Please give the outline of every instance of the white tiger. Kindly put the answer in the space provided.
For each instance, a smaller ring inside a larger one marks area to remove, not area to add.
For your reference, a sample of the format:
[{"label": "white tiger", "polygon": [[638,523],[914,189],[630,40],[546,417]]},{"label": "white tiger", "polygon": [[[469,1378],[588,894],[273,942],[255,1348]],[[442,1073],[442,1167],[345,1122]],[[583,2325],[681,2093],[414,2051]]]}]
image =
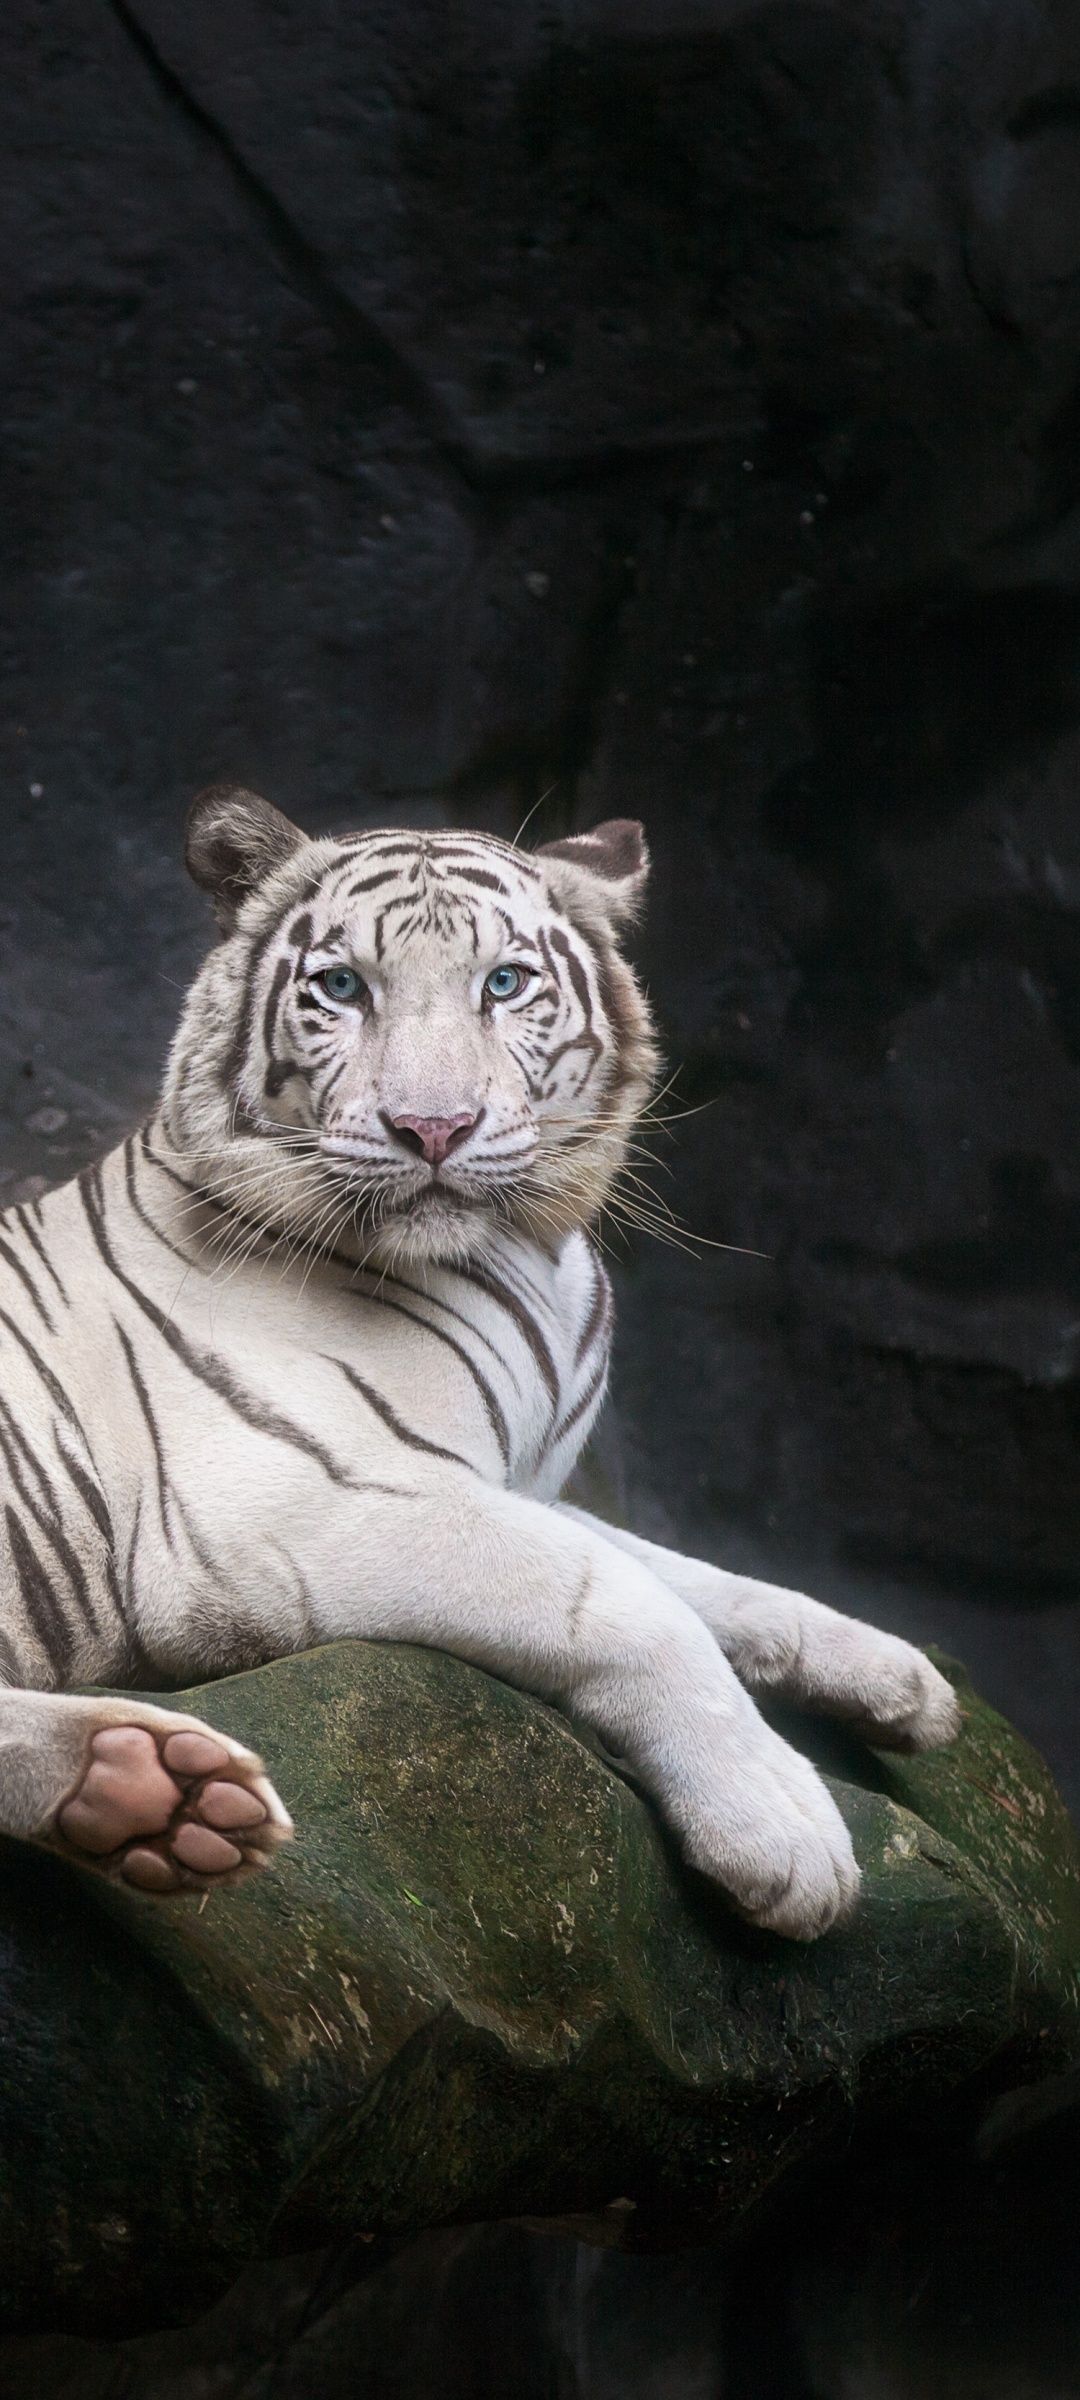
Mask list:
[{"label": "white tiger", "polygon": [[192,806],[187,864],[214,899],[223,936],[190,990],[153,1121],[75,1182],[0,1219],[0,1827],[154,1894],[216,1887],[266,1863],[291,1822],[257,1758],[201,1724],[141,1700],[72,1695],[65,1684],[181,1682],[349,1635],[437,1644],[570,1708],[634,1767],[693,1861],[756,1923],[806,1940],[852,1907],[859,1876],[845,1824],[815,1769],[762,1721],[749,1692],[778,1693],[854,1722],[876,1743],[939,1744],[957,1727],[952,1691],[919,1651],[805,1598],[738,1577],[615,1530],[557,1500],[604,1397],[611,1319],[609,1282],[587,1235],[655,1074],[653,1027],[615,935],[639,903],[647,867],[641,828],[617,821],[528,855],[487,835],[392,831],[313,841],[252,793],[215,786]]}]

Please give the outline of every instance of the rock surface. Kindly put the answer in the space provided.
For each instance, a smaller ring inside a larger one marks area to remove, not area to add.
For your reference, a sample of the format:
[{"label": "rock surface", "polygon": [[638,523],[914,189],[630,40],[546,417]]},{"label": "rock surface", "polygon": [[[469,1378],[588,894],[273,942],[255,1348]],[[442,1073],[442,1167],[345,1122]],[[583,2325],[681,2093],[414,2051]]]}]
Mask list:
[{"label": "rock surface", "polygon": [[551,1710],[444,1653],[344,1643],[176,1698],[265,1752],[300,1831],[275,1871],[231,1894],[159,1907],[13,1845],[3,1853],[5,2042],[0,2053],[0,2312],[5,2328],[121,2332],[201,2314],[251,2258],[483,2219],[527,2216],[630,2248],[667,2247],[736,2230],[812,2161],[827,2162],[853,2135],[964,2091],[986,2094],[1063,2067],[1077,2054],[1080,1872],[1069,1824],[1039,1759],[964,1686],[965,1732],[954,1753],[919,1761],[887,1760],[822,1737],[867,1878],[854,1925],[807,1949],[743,1929],[678,1865],[647,1804]]}]

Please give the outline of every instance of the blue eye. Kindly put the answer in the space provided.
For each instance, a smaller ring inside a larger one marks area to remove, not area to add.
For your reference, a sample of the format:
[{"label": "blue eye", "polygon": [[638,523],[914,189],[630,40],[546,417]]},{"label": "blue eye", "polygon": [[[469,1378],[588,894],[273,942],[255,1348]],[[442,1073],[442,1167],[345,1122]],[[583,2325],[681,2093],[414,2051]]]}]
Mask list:
[{"label": "blue eye", "polygon": [[339,1003],[353,1002],[361,996],[365,988],[361,976],[345,965],[335,965],[319,971],[312,979],[331,999]]},{"label": "blue eye", "polygon": [[523,989],[527,979],[525,972],[515,966],[506,964],[493,969],[486,978],[483,988],[485,996],[500,1001],[515,997]]}]

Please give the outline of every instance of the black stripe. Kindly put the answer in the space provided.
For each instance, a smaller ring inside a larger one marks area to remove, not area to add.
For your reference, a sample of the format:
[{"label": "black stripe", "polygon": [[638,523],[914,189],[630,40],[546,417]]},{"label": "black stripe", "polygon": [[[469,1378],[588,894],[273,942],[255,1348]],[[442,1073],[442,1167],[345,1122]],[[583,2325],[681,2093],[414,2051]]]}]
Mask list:
[{"label": "black stripe", "polygon": [[581,961],[560,929],[552,928],[550,937],[551,945],[565,957],[573,990],[583,1014],[583,1028],[578,1034],[570,1036],[549,1054],[546,1061],[546,1076],[548,1081],[565,1056],[576,1050],[584,1050],[589,1053],[591,1063],[582,1079],[582,1089],[603,1053],[603,1044],[595,1029],[593,1007],[586,974]]},{"label": "black stripe", "polygon": [[545,929],[541,926],[538,930],[538,942],[545,965],[557,991],[562,997],[562,985]]},{"label": "black stripe", "polygon": [[538,1365],[554,1406],[560,1398],[560,1382],[554,1359],[543,1334],[526,1307],[510,1289],[491,1273],[475,1263],[456,1267],[454,1271],[464,1280],[483,1292],[505,1310],[519,1328]]},{"label": "black stripe", "polygon": [[82,1438],[82,1428],[76,1413],[66,1393],[34,1345],[5,1311],[0,1310],[0,1322],[18,1342],[29,1359],[55,1406],[66,1421],[72,1425]]},{"label": "black stripe", "polygon": [[[469,1373],[481,1398],[504,1465],[509,1466],[510,1452],[509,1430],[505,1416],[494,1392],[464,1346],[445,1330],[398,1302],[388,1298],[384,1291],[376,1294],[357,1293],[355,1297],[371,1305],[386,1308],[404,1317],[450,1349]],[[458,1312],[448,1311],[457,1317]]]},{"label": "black stripe", "polygon": [[621,963],[616,952],[584,941],[593,961],[601,1004],[611,1029],[614,1043],[614,1055],[609,1054],[610,1072],[605,1087],[605,1098],[610,1099],[620,1093],[632,1077],[631,1059],[639,1054],[640,1045],[636,1029],[628,1015],[625,1001],[618,988],[618,975]]},{"label": "black stripe", "polygon": [[107,1544],[106,1554],[103,1562],[107,1591],[121,1626],[128,1630],[126,1604],[117,1573],[114,1532],[110,1515],[100,1487],[68,1450],[54,1426],[53,1437],[57,1452],[88,1512]]},{"label": "black stripe", "polygon": [[53,1592],[49,1576],[15,1510],[8,1504],[4,1512],[9,1544],[20,1596],[28,1622],[50,1663],[63,1674],[71,1664],[73,1653],[72,1635]]},{"label": "black stripe", "polygon": [[180,1493],[175,1487],[171,1487],[171,1496],[188,1542],[200,1566],[209,1577],[218,1578],[220,1574],[219,1568],[207,1550],[199,1532],[193,1524],[188,1510]]},{"label": "black stripe", "polygon": [[113,1325],[123,1348],[131,1382],[151,1440],[155,1461],[161,1521],[169,1548],[175,1552],[176,1546],[172,1528],[172,1517],[174,1512],[179,1518],[194,1554],[205,1572],[214,1573],[215,1567],[191,1521],[181,1495],[169,1478],[160,1432],[147,1389],[140,1372],[133,1347],[119,1320],[113,1317]]},{"label": "black stripe", "polygon": [[449,877],[454,881],[470,883],[497,891],[504,898],[510,901],[514,896],[508,886],[497,876],[483,868],[462,865],[455,862],[448,862]]},{"label": "black stripe", "polygon": [[348,887],[347,898],[357,898],[390,882],[398,879],[401,870],[394,868],[388,868],[361,879]]},{"label": "black stripe", "polygon": [[527,1307],[534,1306],[543,1312],[547,1304],[547,1297],[535,1284],[522,1265],[520,1259],[515,1253],[510,1261],[504,1256],[500,1262],[502,1279],[510,1290],[514,1291]]},{"label": "black stripe", "polygon": [[276,1096],[291,1072],[290,1062],[278,1059],[274,1052],[274,1036],[282,993],[290,978],[290,963],[288,957],[283,955],[277,960],[263,1012],[263,1038],[267,1059],[265,1089],[271,1097]]},{"label": "black stripe", "polygon": [[602,1389],[608,1372],[608,1362],[606,1356],[600,1363],[584,1392],[574,1406],[547,1437],[544,1444],[544,1456],[551,1453],[586,1413]]},{"label": "black stripe", "polygon": [[40,1503],[27,1484],[19,1462],[20,1456],[31,1469],[41,1490],[48,1492],[48,1480],[16,1419],[3,1401],[0,1401],[0,1441],[12,1483],[25,1506],[32,1511],[40,1509]]},{"label": "black stripe", "polygon": [[4,1258],[23,1284],[37,1313],[51,1335],[56,1333],[55,1324],[29,1272],[9,1243],[0,1236],[0,1257]]},{"label": "black stripe", "polygon": [[265,1092],[270,1100],[278,1097],[288,1081],[297,1078],[308,1084],[312,1081],[312,1070],[299,1062],[275,1059],[268,1068],[265,1081]]},{"label": "black stripe", "polygon": [[25,1235],[36,1252],[50,1277],[61,1299],[69,1305],[67,1292],[37,1228],[24,1204],[19,1204],[14,1213]]},{"label": "black stripe", "polygon": [[167,1249],[190,1270],[196,1263],[179,1245],[161,1231],[138,1197],[134,1169],[134,1155],[132,1138],[128,1136],[123,1145],[126,1187],[129,1203],[133,1211],[158,1242]]},{"label": "black stripe", "polygon": [[155,1461],[160,1513],[164,1533],[170,1550],[175,1548],[170,1511],[170,1495],[162,1445],[156,1419],[128,1335],[115,1317],[113,1323],[124,1353],[130,1379],[145,1423],[150,1436]]},{"label": "black stripe", "polygon": [[23,1681],[23,1669],[13,1645],[4,1634],[0,1634],[0,1684],[19,1689]]},{"label": "black stripe", "polygon": [[[397,940],[399,949],[406,947],[417,930],[422,934],[431,930],[432,920],[430,911],[422,918],[417,908],[411,915],[401,921],[397,928]],[[384,944],[384,925],[386,910],[376,921],[376,957],[382,959]],[[388,903],[387,910],[394,904]]]},{"label": "black stripe", "polygon": [[120,1597],[118,1588],[119,1611],[127,1636],[127,1659],[125,1673],[129,1682],[141,1680],[147,1687],[160,1686],[161,1676],[160,1664],[156,1664],[144,1644],[137,1623],[134,1581],[136,1553],[142,1521],[142,1497],[140,1493],[136,1498],[130,1538],[124,1568],[124,1596]]},{"label": "black stripe", "polygon": [[137,1548],[141,1526],[142,1508],[142,1496],[140,1492],[135,1499],[131,1533],[124,1569],[124,1582],[127,1598],[128,1607],[133,1613],[135,1608],[134,1575],[135,1552]]},{"label": "black stripe", "polygon": [[273,1035],[281,994],[290,977],[290,965],[287,956],[282,955],[278,960],[272,977],[263,1012],[263,1031],[265,1047],[272,1058],[273,1052]]},{"label": "black stripe", "polygon": [[139,1639],[130,1622],[125,1595],[121,1587],[114,1553],[109,1553],[105,1563],[107,1591],[125,1639],[125,1646],[133,1671],[146,1660]]},{"label": "black stripe", "polygon": [[372,859],[381,859],[394,856],[400,857],[427,858],[430,849],[429,836],[414,835],[379,841],[377,847],[373,845],[370,852]]},{"label": "black stripe", "polygon": [[[392,911],[404,909],[417,909],[417,893],[405,891],[384,903],[376,914],[374,928],[375,955],[377,960],[382,960],[385,942],[386,921]],[[397,928],[399,938],[406,934],[418,919],[415,915]]]},{"label": "black stripe", "polygon": [[74,1458],[61,1439],[58,1430],[53,1427],[54,1445],[71,1481],[101,1534],[111,1546],[113,1538],[113,1529],[105,1500],[99,1486],[87,1472],[80,1462]]},{"label": "black stripe", "polygon": [[443,861],[461,858],[470,862],[478,851],[498,858],[512,872],[532,881],[540,880],[538,872],[528,854],[519,851],[495,837],[488,837],[474,832],[460,833],[448,830],[435,836],[432,855]]},{"label": "black stripe", "polygon": [[315,1645],[318,1641],[314,1596],[297,1562],[283,1545],[272,1537],[268,1537],[271,1546],[277,1553],[295,1582],[303,1612],[305,1645]]},{"label": "black stripe", "polygon": [[262,963],[274,941],[282,934],[286,920],[298,906],[302,909],[315,898],[331,869],[329,863],[308,879],[303,888],[292,896],[269,925],[252,943],[246,964],[236,1026],[221,1069],[221,1085],[239,1098],[239,1077],[250,1051],[253,1034],[257,979]]},{"label": "black stripe", "polygon": [[396,1437],[411,1448],[462,1466],[475,1473],[469,1462],[456,1453],[421,1436],[403,1422],[386,1399],[365,1382],[357,1372],[344,1361],[328,1357],[326,1363],[336,1365],[373,1411]]},{"label": "black stripe", "polygon": [[119,1266],[105,1232],[100,1169],[87,1169],[76,1179],[93,1240],[107,1268],[189,1372],[217,1394],[250,1429],[287,1443],[313,1459],[337,1487],[361,1491],[378,1491],[389,1496],[413,1497],[397,1488],[376,1484],[357,1484],[317,1440],[244,1389],[226,1367],[193,1350],[175,1325],[161,1314]]},{"label": "black stripe", "polygon": [[[15,1418],[4,1404],[0,1402],[0,1416],[6,1429],[5,1456],[19,1495],[54,1552],[71,1585],[73,1598],[88,1629],[98,1630],[98,1621],[85,1570],[62,1529],[63,1517],[55,1487]],[[28,1489],[20,1474],[10,1443],[32,1469],[44,1496],[44,1505]]]},{"label": "black stripe", "polygon": [[594,1252],[590,1252],[590,1260],[595,1280],[594,1294],[586,1321],[578,1340],[575,1355],[575,1367],[579,1368],[592,1343],[606,1325],[610,1311],[611,1287],[607,1274]]},{"label": "black stripe", "polygon": [[566,960],[572,985],[588,1027],[592,1028],[593,1014],[591,997],[584,967],[569,940],[559,927],[552,927],[550,934],[551,948],[559,952]]}]

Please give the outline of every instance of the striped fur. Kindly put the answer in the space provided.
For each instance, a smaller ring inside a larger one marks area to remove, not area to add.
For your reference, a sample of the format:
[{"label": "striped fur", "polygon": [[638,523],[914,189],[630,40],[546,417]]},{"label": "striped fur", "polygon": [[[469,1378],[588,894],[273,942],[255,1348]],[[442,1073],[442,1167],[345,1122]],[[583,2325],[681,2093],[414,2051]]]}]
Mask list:
[{"label": "striped fur", "polygon": [[[577,1708],[639,1768],[695,1858],[754,1918],[799,1935],[818,1932],[851,1902],[857,1879],[846,1834],[823,1785],[760,1719],[740,1681],[785,1685],[887,1733],[938,1739],[952,1722],[944,1686],[917,1653],[801,1600],[654,1549],[555,1504],[603,1402],[611,1328],[611,1289],[588,1234],[655,1073],[653,1029],[617,936],[645,881],[641,830],[619,824],[527,856],[489,836],[395,831],[313,843],[252,794],[204,794],[188,832],[191,871],[212,893],[224,936],[189,993],[154,1119],[79,1181],[0,1219],[0,1823],[158,1890],[208,1882],[261,1864],[289,1822],[254,1760],[227,1770],[261,1796],[266,1832],[207,1870],[131,1810],[111,1851],[70,1830],[91,1821],[107,1760],[98,1735],[143,1728],[153,1773],[165,1772],[161,1711],[56,1698],[67,1684],[201,1677],[348,1633],[436,1642]],[[430,1164],[414,1125],[458,1128],[447,1155]],[[488,985],[509,965],[522,980],[506,998]]]}]

